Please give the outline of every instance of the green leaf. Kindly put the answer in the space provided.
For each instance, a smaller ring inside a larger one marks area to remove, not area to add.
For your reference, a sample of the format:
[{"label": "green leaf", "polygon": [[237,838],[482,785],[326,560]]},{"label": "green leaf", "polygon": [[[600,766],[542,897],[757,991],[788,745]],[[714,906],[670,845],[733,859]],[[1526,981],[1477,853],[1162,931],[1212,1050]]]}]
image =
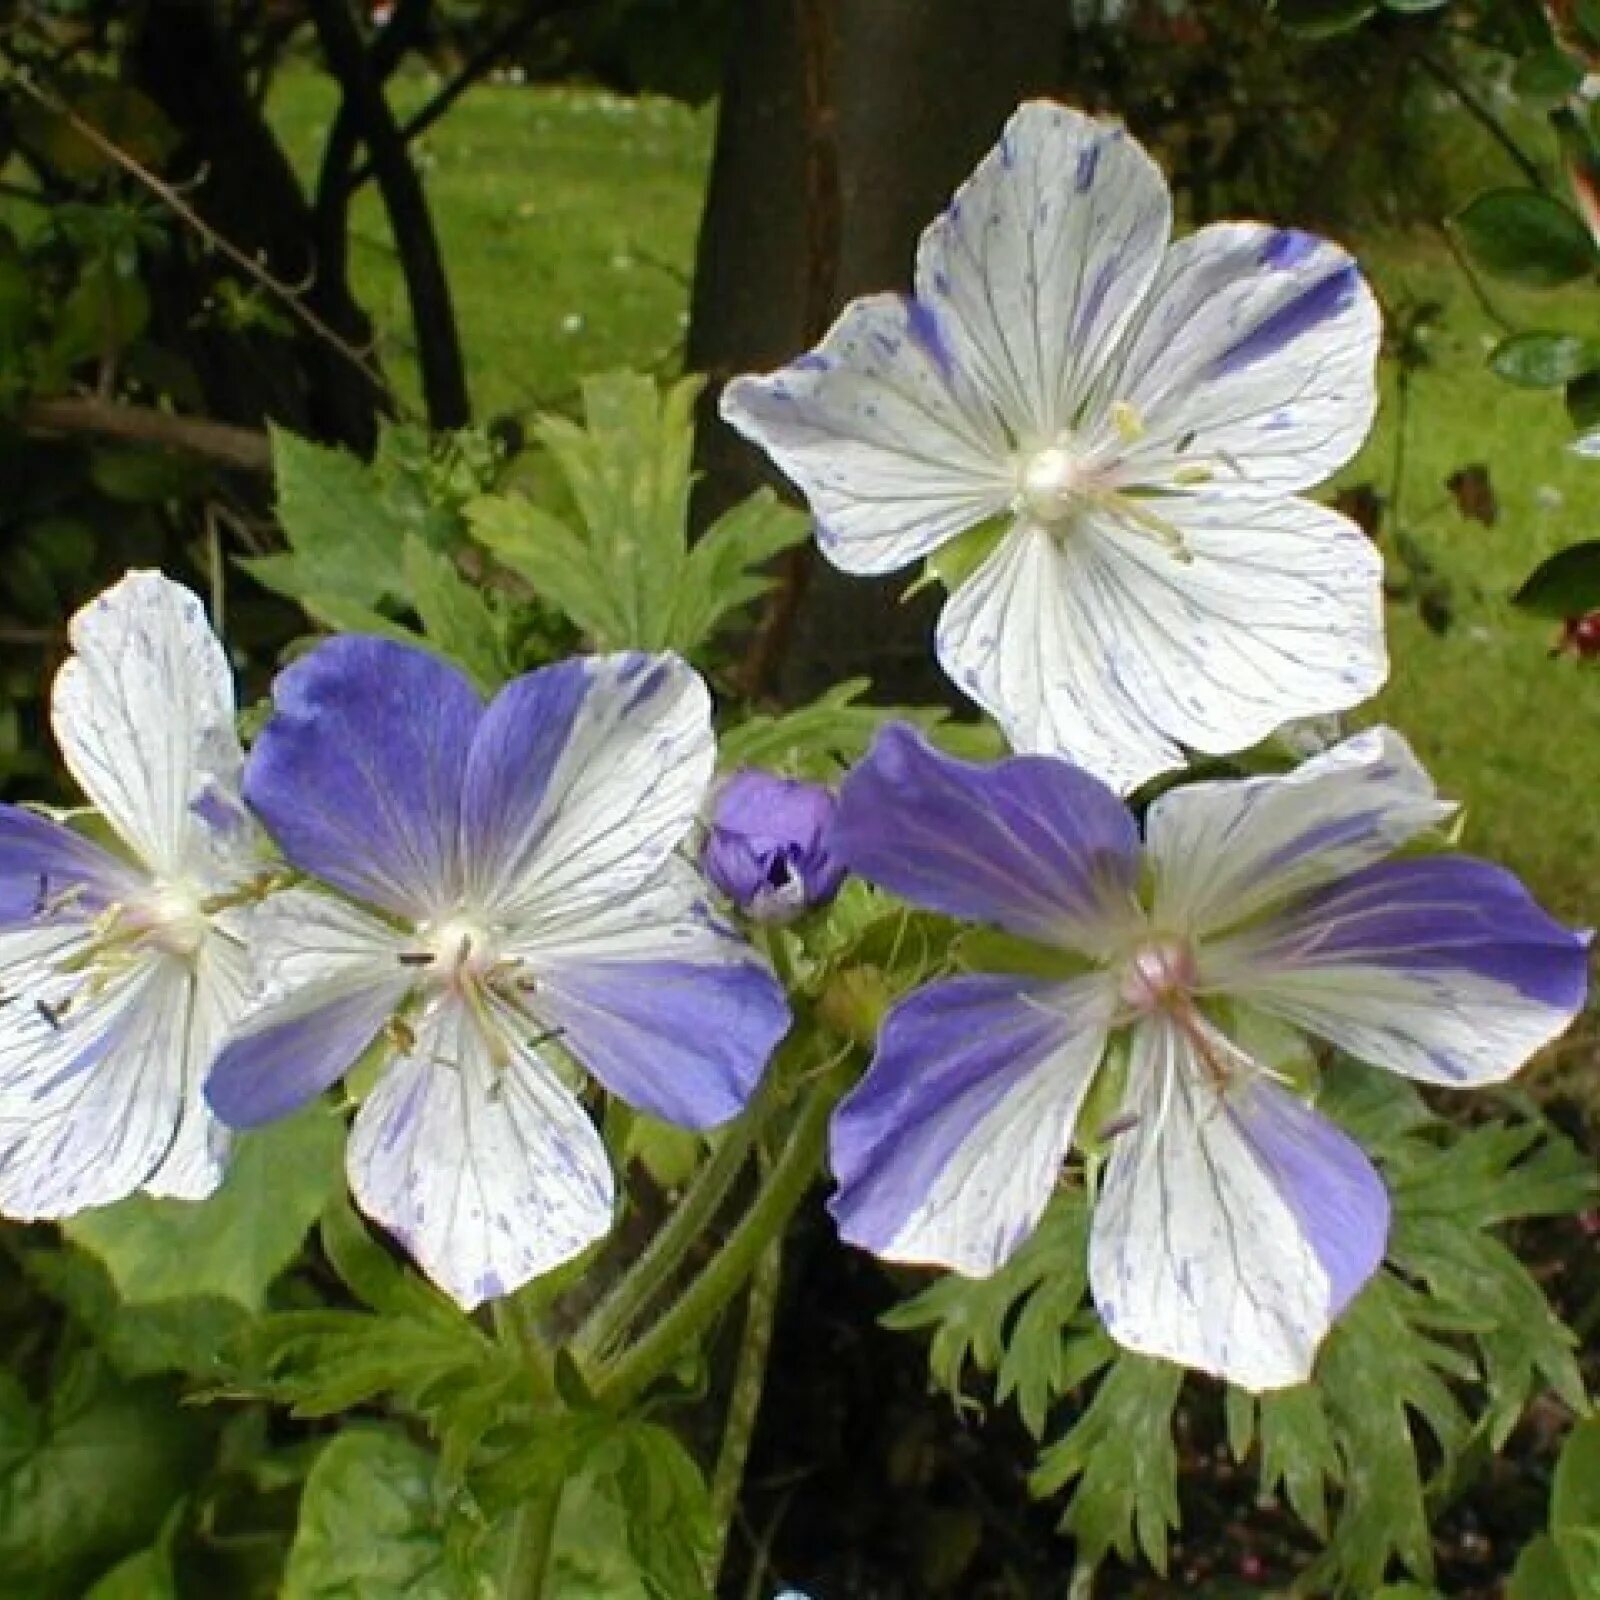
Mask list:
[{"label": "green leaf", "polygon": [[403,570],[407,591],[429,641],[444,655],[467,671],[483,689],[493,692],[511,676],[500,623],[479,593],[462,577],[451,557],[430,548],[418,534],[407,534],[404,546]]},{"label": "green leaf", "polygon": [[1518,59],[1510,82],[1516,95],[1533,109],[1544,111],[1563,105],[1578,88],[1583,78],[1583,67],[1564,50],[1552,46],[1527,52]]},{"label": "green leaf", "polygon": [[1600,607],[1600,540],[1590,540],[1571,546],[1542,562],[1512,596],[1512,604],[1535,615],[1556,619],[1578,616]]},{"label": "green leaf", "polygon": [[355,1426],[338,1435],[320,1454],[306,1481],[282,1590],[283,1600],[488,1600],[493,1593],[487,1550],[464,1571],[450,1555],[450,1510],[438,1491],[438,1464],[432,1455],[394,1431]]},{"label": "green leaf", "polygon": [[0,1566],[8,1593],[75,1600],[109,1563],[150,1544],[175,1500],[184,1492],[203,1455],[204,1433],[200,1417],[179,1407],[177,1392],[159,1381],[110,1387],[92,1373],[56,1391],[45,1410],[34,1409],[10,1375],[0,1375]]},{"label": "green leaf", "polygon": [[1076,1540],[1082,1561],[1096,1566],[1113,1550],[1124,1560],[1134,1559],[1136,1547],[1160,1574],[1166,1571],[1169,1532],[1179,1526],[1176,1450],[1171,1419],[1184,1380],[1184,1369],[1150,1358],[1119,1351],[1090,1404],[1068,1434],[1042,1452],[1029,1489],[1039,1497],[1055,1493],[1071,1482],[1077,1485],[1061,1524]]},{"label": "green leaf", "polygon": [[1579,1422],[1567,1439],[1557,1463],[1551,1501],[1551,1533],[1562,1557],[1573,1592],[1578,1595],[1600,1595],[1600,1419],[1590,1418]]},{"label": "green leaf", "polygon": [[1590,273],[1596,264],[1596,247],[1583,221],[1564,203],[1532,189],[1501,188],[1478,195],[1453,221],[1469,257],[1482,269],[1501,279],[1534,288],[1550,288],[1569,283]]},{"label": "green leaf", "polygon": [[1496,346],[1489,358],[1491,369],[1500,377],[1519,386],[1539,389],[1561,387],[1577,378],[1600,369],[1600,343],[1576,334],[1540,331],[1513,334]]},{"label": "green leaf", "polygon": [[1277,13],[1283,26],[1289,32],[1306,38],[1326,38],[1351,30],[1372,16],[1377,9],[1377,0],[1278,0]]},{"label": "green leaf", "polygon": [[278,518],[293,555],[289,561],[281,557],[242,563],[264,583],[296,599],[315,592],[375,608],[389,597],[402,597],[401,559],[402,532],[381,499],[370,468],[353,454],[321,446],[274,426],[271,435]]},{"label": "green leaf", "polygon": [[1036,1438],[1043,1434],[1050,1404],[1110,1360],[1110,1346],[1077,1318],[1087,1291],[1086,1247],[1089,1205],[1081,1189],[1058,1189],[1037,1229],[997,1273],[980,1280],[949,1273],[881,1318],[885,1327],[902,1331],[933,1330],[928,1366],[935,1382],[954,1397],[963,1394],[969,1367],[981,1375],[996,1375],[998,1398],[1015,1397],[1027,1426]]},{"label": "green leaf", "polygon": [[319,1104],[281,1123],[241,1137],[221,1189],[199,1204],[137,1196],[109,1207],[80,1214],[63,1225],[67,1236],[97,1256],[105,1265],[125,1302],[139,1303],[210,1296],[233,1301],[251,1311],[261,1308],[269,1284],[294,1259],[306,1234],[342,1178],[343,1123]]},{"label": "green leaf", "polygon": [[660,391],[652,380],[635,374],[613,374],[587,379],[583,387],[584,423],[547,415],[534,430],[560,474],[567,504],[558,510],[523,499],[489,495],[467,503],[463,513],[474,537],[582,631],[596,648],[672,649],[689,654],[706,644],[729,615],[760,595],[771,582],[755,570],[772,555],[805,539],[808,520],[764,490],[720,518],[692,548],[688,537],[693,405],[701,383],[690,378]]}]

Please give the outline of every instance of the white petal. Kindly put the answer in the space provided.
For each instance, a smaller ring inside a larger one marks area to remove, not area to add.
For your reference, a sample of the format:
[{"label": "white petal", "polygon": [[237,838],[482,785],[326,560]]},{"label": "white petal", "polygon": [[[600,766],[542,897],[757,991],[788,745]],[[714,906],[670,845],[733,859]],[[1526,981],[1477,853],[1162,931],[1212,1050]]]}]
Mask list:
[{"label": "white petal", "polygon": [[469,901],[512,927],[538,918],[577,916],[630,895],[657,874],[693,825],[716,762],[709,692],[700,676],[676,655],[618,654],[565,661],[518,679],[500,692],[483,717],[469,757],[463,802],[462,851]]},{"label": "white petal", "polygon": [[51,720],[66,763],[82,789],[129,845],[159,876],[178,877],[206,852],[216,822],[202,815],[211,804],[229,808],[229,826],[243,825],[236,798],[242,757],[234,726],[235,706],[231,675],[223,648],[210,628],[200,601],[189,590],[153,572],[133,572],[78,611],[69,627],[74,654],[63,665],[54,683]]},{"label": "white petal", "polygon": [[1399,733],[1381,726],[1357,734],[1282,776],[1195,783],[1163,793],[1151,806],[1146,819],[1147,849],[1155,877],[1155,917],[1166,924],[1200,933],[1230,926],[1268,905],[1377,861],[1450,815],[1454,806],[1439,800],[1432,782]]},{"label": "white petal", "polygon": [[573,1257],[611,1227],[615,1188],[606,1150],[582,1106],[535,1053],[500,1035],[511,1054],[503,1065],[493,1061],[481,1026],[462,1006],[442,1002],[418,1023],[415,1049],[392,1063],[357,1115],[347,1158],[352,1189],[360,1207],[402,1241],[428,1275],[466,1309],[506,1294]]},{"label": "white petal", "polygon": [[[0,964],[6,972],[11,999],[0,1013],[0,1213],[24,1219],[61,1217],[124,1198],[147,1184],[173,1154],[181,1125],[195,1114],[196,1078],[187,1050],[194,1022],[195,974],[184,960],[154,952],[131,962],[101,988],[90,990],[81,974],[61,974],[52,963],[13,961],[15,935],[0,936]],[[220,1165],[186,1154],[180,1165],[190,1191],[208,1192],[220,1175]]]},{"label": "white petal", "polygon": [[170,1151],[142,1187],[153,1195],[189,1200],[203,1199],[222,1182],[231,1144],[231,1133],[213,1114],[203,1098],[205,1079],[214,1057],[243,1011],[250,993],[250,965],[244,946],[238,937],[219,932],[206,940],[195,959],[192,1005],[183,1058],[184,1071],[183,1112]]},{"label": "white petal", "polygon": [[951,362],[995,403],[1026,449],[1049,444],[1074,421],[1079,404],[1155,276],[1170,229],[1171,203],[1165,180],[1145,151],[1120,128],[1041,100],[1022,106],[946,211],[923,235],[915,274],[918,299],[931,310],[949,346]]},{"label": "white petal", "polygon": [[834,565],[853,573],[885,573],[907,565],[1004,507],[1013,492],[1007,463],[1010,447],[1003,430],[982,402],[963,385],[925,311],[897,295],[876,295],[851,302],[816,349],[788,367],[767,376],[735,378],[723,391],[720,411],[725,420],[765,450],[806,496],[816,520],[819,545]]},{"label": "white petal", "polygon": [[[1355,454],[1370,428],[1377,401],[1376,368],[1382,325],[1377,303],[1348,253],[1326,241],[1253,222],[1209,226],[1177,242],[1168,252],[1130,339],[1102,390],[1099,427],[1088,432],[1089,444],[1119,459],[1118,482],[1161,486],[1206,469],[1220,487],[1281,492],[1302,489],[1325,479]],[[1109,406],[1118,402],[1130,408],[1144,432],[1130,444],[1119,440]]]},{"label": "white petal", "polygon": [[1183,560],[1153,532],[1109,510],[1083,518],[1059,534],[1022,524],[952,599],[939,625],[939,654],[956,681],[996,716],[1017,749],[1064,754],[1124,791],[1183,761],[1185,748],[1225,754],[1257,742],[1290,717],[1345,709],[1372,694],[1385,677],[1380,557],[1359,529],[1337,514],[1305,501],[1204,496],[1149,504],[1184,544]]},{"label": "white petal", "polygon": [[1118,1135],[1093,1215],[1089,1273],[1097,1307],[1112,1338],[1132,1349],[1217,1375],[1254,1392],[1290,1386],[1309,1378],[1316,1350],[1333,1319],[1382,1261],[1389,1210],[1381,1181],[1349,1138],[1269,1082],[1245,1073],[1219,1091],[1204,1055],[1231,1049],[1209,1028],[1198,1040],[1164,1017],[1142,1024],[1135,1034],[1126,1109],[1136,1120]]},{"label": "white petal", "polygon": [[1083,603],[1072,587],[1090,569],[1081,550],[1064,551],[1049,531],[1021,522],[974,575],[951,596],[938,623],[936,646],[941,664],[957,685],[994,716],[1017,752],[1064,755],[1121,793],[1132,789],[1156,773],[1183,764],[1183,752],[1142,718],[1110,674],[1115,663],[1102,656],[1097,634],[1084,624]]}]

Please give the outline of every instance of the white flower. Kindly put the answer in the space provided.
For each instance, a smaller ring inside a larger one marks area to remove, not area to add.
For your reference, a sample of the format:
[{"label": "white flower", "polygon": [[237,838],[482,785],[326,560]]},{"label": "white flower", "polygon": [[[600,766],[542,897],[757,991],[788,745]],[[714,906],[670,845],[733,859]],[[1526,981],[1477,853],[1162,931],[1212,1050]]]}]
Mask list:
[{"label": "white flower", "polygon": [[187,1199],[203,1198],[221,1181],[229,1137],[200,1097],[203,1075],[244,1000],[247,971],[235,907],[250,895],[257,836],[238,799],[241,755],[229,664],[193,593],[155,572],[134,572],[87,605],[70,623],[73,654],[55,679],[51,720],[67,767],[125,849],[117,854],[37,812],[0,805],[0,1213],[19,1218],[63,1217],[140,1191]]},{"label": "white flower", "polygon": [[1291,717],[1348,709],[1384,680],[1380,559],[1368,539],[1344,517],[1296,495],[1344,464],[1364,438],[1374,410],[1379,311],[1349,255],[1326,241],[1256,223],[1212,225],[1170,245],[1171,198],[1155,163],[1120,129],[1043,102],[1024,106],[919,246],[914,298],[878,294],[850,304],[818,348],[772,376],[738,378],[724,391],[723,416],[765,449],[810,499],[823,552],[844,571],[877,575],[913,564],[980,524],[993,530],[974,572],[957,586],[938,627],[938,656],[957,683],[997,717],[1016,748],[1068,755],[1123,791],[1185,761],[1185,748],[1217,754],[1248,746]]}]

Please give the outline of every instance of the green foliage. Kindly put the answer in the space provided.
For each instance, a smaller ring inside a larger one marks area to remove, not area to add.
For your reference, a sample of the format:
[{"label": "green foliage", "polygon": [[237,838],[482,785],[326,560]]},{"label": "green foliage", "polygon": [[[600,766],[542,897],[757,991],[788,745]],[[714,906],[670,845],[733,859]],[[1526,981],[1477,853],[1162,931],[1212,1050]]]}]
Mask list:
[{"label": "green foliage", "polygon": [[159,1301],[212,1298],[232,1301],[248,1310],[260,1310],[271,1282],[290,1264],[333,1191],[342,1186],[343,1122],[319,1104],[294,1117],[241,1137],[223,1183],[212,1198],[196,1203],[136,1196],[112,1206],[79,1214],[64,1225],[64,1232],[103,1262],[124,1304],[137,1305]]},{"label": "green foliage", "polygon": [[808,520],[763,490],[724,514],[692,545],[689,536],[693,412],[700,381],[687,379],[661,390],[649,379],[631,373],[588,378],[583,385],[584,420],[581,425],[557,416],[542,417],[534,431],[560,478],[559,509],[552,510],[525,498],[485,497],[466,506],[474,538],[576,626],[595,649],[672,649],[689,655],[701,650],[728,618],[771,586],[754,568],[807,536]]},{"label": "green foliage", "polygon": [[1455,219],[1453,225],[1472,262],[1496,277],[1533,289],[1549,289],[1573,282],[1594,270],[1597,259],[1595,244],[1582,220],[1563,202],[1534,190],[1501,188],[1477,196]]},{"label": "green foliage", "polygon": [[[1307,1581],[1355,1596],[1376,1593],[1396,1559],[1423,1581],[1432,1581],[1430,1515],[1471,1450],[1500,1447],[1530,1402],[1548,1387],[1574,1408],[1585,1404],[1571,1333],[1556,1317],[1537,1282],[1492,1230],[1521,1219],[1574,1212],[1594,1203],[1598,1187],[1591,1165],[1570,1143],[1535,1119],[1488,1123],[1457,1131],[1432,1114],[1410,1084],[1347,1064],[1328,1073],[1319,1104],[1372,1150],[1383,1168],[1395,1205],[1388,1264],[1333,1327],[1310,1384],[1258,1397],[1226,1389],[1227,1441],[1238,1460],[1253,1460],[1264,1493],[1278,1496],[1327,1546]],[[998,1273],[982,1281],[945,1276],[884,1318],[890,1327],[931,1331],[930,1371],[936,1383],[958,1397],[974,1375],[989,1378],[997,1399],[1013,1399],[1034,1438],[1045,1439],[1031,1486],[1044,1496],[1071,1489],[1062,1521],[1088,1562],[1141,1552],[1159,1569],[1179,1518],[1173,1415],[1184,1395],[1181,1370],[1115,1349],[1085,1306],[1088,1207],[1080,1189],[1058,1191],[1037,1232]]]},{"label": "green foliage", "polygon": [[1516,592],[1512,603],[1533,614],[1558,619],[1580,615],[1600,607],[1600,540],[1589,540],[1566,548],[1540,564]]},{"label": "green foliage", "polygon": [[0,1374],[0,1567],[8,1600],[75,1600],[108,1564],[150,1542],[187,1484],[200,1458],[204,1429],[198,1416],[177,1406],[177,1393],[164,1382],[117,1385],[97,1363],[87,1359],[68,1371],[43,1405],[33,1403],[10,1374]]},{"label": "green foliage", "polygon": [[307,1479],[283,1588],[283,1600],[493,1600],[497,1590],[488,1553],[453,1536],[452,1507],[440,1493],[434,1456],[394,1430],[355,1426],[340,1433],[320,1454]]},{"label": "green foliage", "polygon": [[[369,465],[350,453],[327,448],[275,428],[272,435],[278,519],[290,550],[241,562],[258,582],[300,603],[311,616],[330,628],[375,634],[431,649],[466,669],[486,690],[499,686],[512,672],[504,612],[462,576],[455,560],[465,541],[464,507],[480,495],[493,476],[496,452],[483,435],[470,430],[434,441],[418,428],[397,426],[384,430],[377,455]],[[397,619],[407,611],[416,617],[421,632]]]},{"label": "green foliage", "polygon": [[1576,334],[1540,331],[1513,334],[1500,342],[1490,354],[1490,367],[1497,375],[1523,388],[1558,388],[1600,368],[1600,342]]}]

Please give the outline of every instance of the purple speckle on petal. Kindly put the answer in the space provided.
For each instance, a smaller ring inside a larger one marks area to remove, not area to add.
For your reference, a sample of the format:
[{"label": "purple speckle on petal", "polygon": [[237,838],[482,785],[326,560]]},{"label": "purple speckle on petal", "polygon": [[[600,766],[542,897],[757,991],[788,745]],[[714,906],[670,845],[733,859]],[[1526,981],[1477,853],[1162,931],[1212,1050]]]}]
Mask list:
[{"label": "purple speckle on petal", "polygon": [[1295,229],[1275,230],[1259,253],[1259,260],[1263,266],[1280,269],[1287,269],[1301,264],[1313,254],[1322,242],[1317,236]]},{"label": "purple speckle on petal", "polygon": [[1099,140],[1085,147],[1079,154],[1075,175],[1075,187],[1078,193],[1085,193],[1093,184],[1098,166],[1102,147]]},{"label": "purple speckle on petal", "polygon": [[949,376],[952,370],[951,354],[936,315],[931,308],[917,298],[909,298],[906,306],[907,328],[912,337],[934,360],[944,375]]}]

